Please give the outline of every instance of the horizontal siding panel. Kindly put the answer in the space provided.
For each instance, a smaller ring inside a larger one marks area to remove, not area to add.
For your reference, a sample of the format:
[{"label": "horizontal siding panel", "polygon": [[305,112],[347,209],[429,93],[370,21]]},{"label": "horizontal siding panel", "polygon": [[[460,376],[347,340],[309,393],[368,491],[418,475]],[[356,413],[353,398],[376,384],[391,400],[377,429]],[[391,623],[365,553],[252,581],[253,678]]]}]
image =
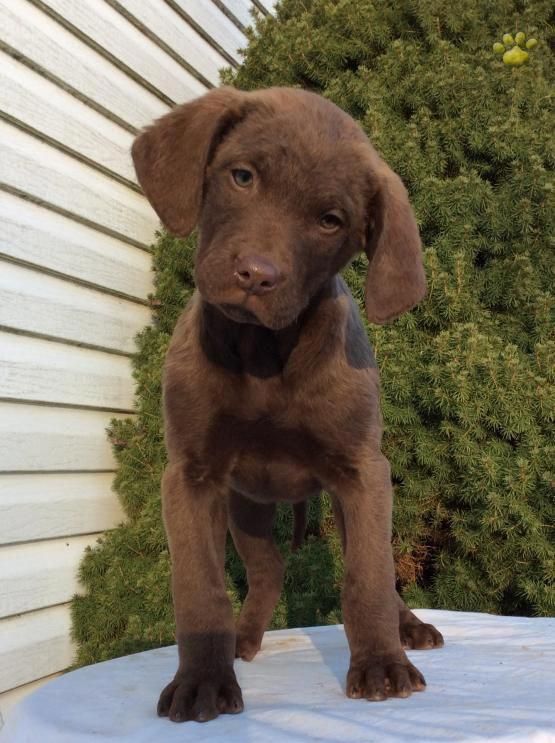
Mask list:
[{"label": "horizontal siding panel", "polygon": [[132,182],[136,180],[129,149],[134,138],[131,133],[109,120],[42,76],[6,54],[0,53],[0,111],[71,151],[126,180]]},{"label": "horizontal siding panel", "polygon": [[0,472],[32,472],[47,471],[51,472],[70,471],[114,471],[116,464],[106,432],[111,419],[125,417],[99,411],[79,410],[0,402]]},{"label": "horizontal siding panel", "polygon": [[191,64],[195,69],[215,86],[219,83],[219,70],[228,66],[228,62],[206,41],[190,26],[181,19],[170,6],[163,2],[154,3],[141,0],[108,0],[115,8],[120,10],[131,22],[135,21],[146,31],[156,35],[160,41],[176,54],[179,58]]},{"label": "horizontal siding panel", "polygon": [[278,0],[253,0],[253,3],[262,7],[265,8],[268,13],[275,14],[275,5]]},{"label": "horizontal siding panel", "polygon": [[198,2],[198,0],[171,0],[172,4],[179,8],[202,28],[234,59],[238,60],[238,49],[246,47],[247,40],[244,34],[240,32],[236,25],[229,19],[211,2]]},{"label": "horizontal siding panel", "polygon": [[142,195],[83,164],[28,134],[0,120],[0,182],[54,208],[88,221],[103,229],[141,245],[147,245],[152,241],[159,222],[154,212]]},{"label": "horizontal siding panel", "polygon": [[168,105],[133,80],[100,55],[26,0],[0,0],[0,39],[39,66],[66,86],[106,112],[112,114],[125,125],[137,129],[168,110]]},{"label": "horizontal siding panel", "polygon": [[124,520],[124,512],[112,488],[113,475],[109,473],[65,474],[50,474],[38,473],[27,475],[0,475],[0,545],[5,544],[100,532],[114,527]]},{"label": "horizontal siding panel", "polygon": [[81,589],[77,577],[80,562],[86,547],[94,545],[99,537],[96,533],[84,536],[70,537],[62,539],[3,547],[0,551],[0,619],[11,616],[68,602]]},{"label": "horizontal siding panel", "polygon": [[113,410],[130,411],[133,407],[133,384],[131,376],[131,361],[127,358],[92,350],[73,347],[40,339],[26,337],[6,332],[0,332],[0,397],[6,399],[93,407]]},{"label": "horizontal siding panel", "polygon": [[145,306],[111,296],[32,270],[0,261],[0,326],[13,329],[116,351],[131,353],[136,350],[134,338],[138,331],[150,322],[150,310]]},{"label": "horizontal siding panel", "polygon": [[45,4],[140,76],[175,103],[188,100],[202,94],[207,88],[157,46],[143,35],[105,2],[85,2],[77,3],[73,0],[44,0]]},{"label": "horizontal siding panel", "polygon": [[71,623],[69,605],[61,605],[23,615],[0,620],[0,692],[19,686],[39,678],[47,676],[68,668],[73,662],[74,650],[70,637],[70,627]]},{"label": "horizontal siding panel", "polygon": [[0,254],[11,258],[126,295],[144,299],[152,289],[151,256],[144,251],[114,238],[99,233],[93,229],[16,196],[0,191]]},{"label": "horizontal siding panel", "polygon": [[254,7],[250,0],[221,0],[223,5],[228,9],[243,26],[247,27],[253,25],[253,19],[250,11]]}]

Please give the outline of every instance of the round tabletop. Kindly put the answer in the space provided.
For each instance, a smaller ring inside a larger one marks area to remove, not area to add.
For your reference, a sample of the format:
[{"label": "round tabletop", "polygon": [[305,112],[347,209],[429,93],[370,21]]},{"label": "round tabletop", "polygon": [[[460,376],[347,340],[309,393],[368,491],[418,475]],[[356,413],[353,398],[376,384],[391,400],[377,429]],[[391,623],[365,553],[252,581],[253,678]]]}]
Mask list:
[{"label": "round tabletop", "polygon": [[155,708],[159,692],[176,671],[177,655],[175,646],[149,651],[82,668],[51,681],[21,701],[10,713],[0,736],[2,743],[97,743],[102,740],[135,743],[205,741],[284,743],[312,741],[437,743],[441,741],[517,741],[537,743],[555,742],[555,619],[492,616],[484,614],[423,610],[415,612],[420,618],[437,626],[445,637],[445,648],[428,651],[409,651],[409,656],[426,676],[427,690],[405,699],[391,699],[381,703],[347,699],[344,694],[349,655],[342,625],[267,632],[262,650],[252,663],[235,662],[237,676],[243,690],[245,712],[236,716],[225,715],[207,723],[188,722],[179,724],[156,716]]}]

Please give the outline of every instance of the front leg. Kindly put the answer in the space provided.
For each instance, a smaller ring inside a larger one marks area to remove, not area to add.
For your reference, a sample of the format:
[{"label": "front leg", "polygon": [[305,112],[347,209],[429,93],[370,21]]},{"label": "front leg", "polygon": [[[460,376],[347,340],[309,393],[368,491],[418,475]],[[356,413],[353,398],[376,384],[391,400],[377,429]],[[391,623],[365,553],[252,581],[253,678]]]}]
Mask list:
[{"label": "front leg", "polygon": [[392,493],[389,463],[380,455],[362,463],[354,477],[338,486],[336,493],[343,520],[345,548],[345,569],[342,604],[345,629],[351,652],[351,660],[347,680],[347,695],[352,698],[365,698],[371,700],[382,700],[392,696],[406,697],[425,688],[425,681],[422,675],[408,659],[401,646],[399,632],[399,608],[395,590],[394,567],[391,544]]},{"label": "front leg", "polygon": [[232,607],[226,592],[224,570],[225,539],[227,528],[227,507],[225,497],[213,487],[205,486],[188,479],[186,461],[167,465],[162,482],[163,514],[172,560],[172,589],[179,656],[179,666],[174,679],[162,692],[158,704],[158,714],[174,721],[196,720],[200,722],[215,718],[220,713],[237,713],[243,709],[242,695],[233,668],[235,652],[235,634]]},{"label": "front leg", "polygon": [[[410,649],[427,649],[444,647],[444,640],[442,634],[432,625],[421,621],[407,606],[397,592],[396,597],[399,614],[399,631],[402,648]],[[341,506],[337,498],[333,495],[332,504],[336,525],[344,552],[346,543],[344,521]]]}]

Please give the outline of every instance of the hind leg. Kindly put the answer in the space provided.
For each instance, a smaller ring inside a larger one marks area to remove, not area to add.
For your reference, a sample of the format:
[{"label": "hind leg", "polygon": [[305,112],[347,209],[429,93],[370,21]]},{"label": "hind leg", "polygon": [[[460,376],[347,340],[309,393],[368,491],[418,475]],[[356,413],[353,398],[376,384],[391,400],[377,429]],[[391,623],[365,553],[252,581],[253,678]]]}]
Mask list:
[{"label": "hind leg", "polygon": [[421,621],[406,605],[399,595],[397,597],[399,609],[399,627],[401,643],[404,648],[409,649],[429,649],[441,647],[445,644],[440,632],[432,625]]},{"label": "hind leg", "polygon": [[[399,611],[399,628],[401,643],[405,649],[429,649],[441,647],[445,644],[442,635],[433,625],[422,622],[406,605],[397,593],[397,600]],[[343,514],[339,503],[335,497],[332,497],[332,505],[337,528],[339,533],[344,551],[346,547],[346,538]]]},{"label": "hind leg", "polygon": [[252,660],[260,648],[264,632],[268,625],[282,590],[284,571],[283,559],[273,540],[272,530],[276,507],[275,504],[257,504],[232,490],[229,502],[229,526],[235,546],[246,567],[248,586],[248,592],[237,623],[236,648],[236,656],[248,661]]}]

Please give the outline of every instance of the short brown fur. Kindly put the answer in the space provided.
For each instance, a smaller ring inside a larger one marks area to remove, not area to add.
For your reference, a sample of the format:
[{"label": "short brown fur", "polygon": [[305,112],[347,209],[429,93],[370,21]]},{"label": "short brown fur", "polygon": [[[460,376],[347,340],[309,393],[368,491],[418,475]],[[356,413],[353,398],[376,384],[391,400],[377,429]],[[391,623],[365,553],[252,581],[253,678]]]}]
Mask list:
[{"label": "short brown fur", "polygon": [[[196,260],[197,292],[179,319],[165,360],[164,405],[168,465],[162,483],[164,519],[172,558],[172,583],[180,661],[175,678],[162,692],[157,711],[173,720],[205,720],[244,708],[233,668],[233,657],[254,658],[281,591],[284,565],[271,536],[276,500],[290,501],[296,513],[295,547],[302,536],[305,500],[324,489],[331,493],[346,560],[342,608],[351,655],[346,694],[375,700],[407,695],[426,686],[422,675],[409,661],[401,647],[437,647],[443,643],[440,632],[417,619],[396,594],[391,544],[391,485],[389,465],[382,453],[378,371],[354,301],[338,273],[360,250],[367,253],[366,311],[371,322],[386,322],[414,306],[426,293],[418,229],[402,182],[378,156],[357,124],[332,103],[310,93],[280,87],[248,94],[225,87],[177,108],[140,134],[132,147],[139,182],[165,225],[176,234],[187,235],[197,224],[201,230]],[[249,592],[236,625],[225,589],[224,552],[228,526],[247,571]]]}]

